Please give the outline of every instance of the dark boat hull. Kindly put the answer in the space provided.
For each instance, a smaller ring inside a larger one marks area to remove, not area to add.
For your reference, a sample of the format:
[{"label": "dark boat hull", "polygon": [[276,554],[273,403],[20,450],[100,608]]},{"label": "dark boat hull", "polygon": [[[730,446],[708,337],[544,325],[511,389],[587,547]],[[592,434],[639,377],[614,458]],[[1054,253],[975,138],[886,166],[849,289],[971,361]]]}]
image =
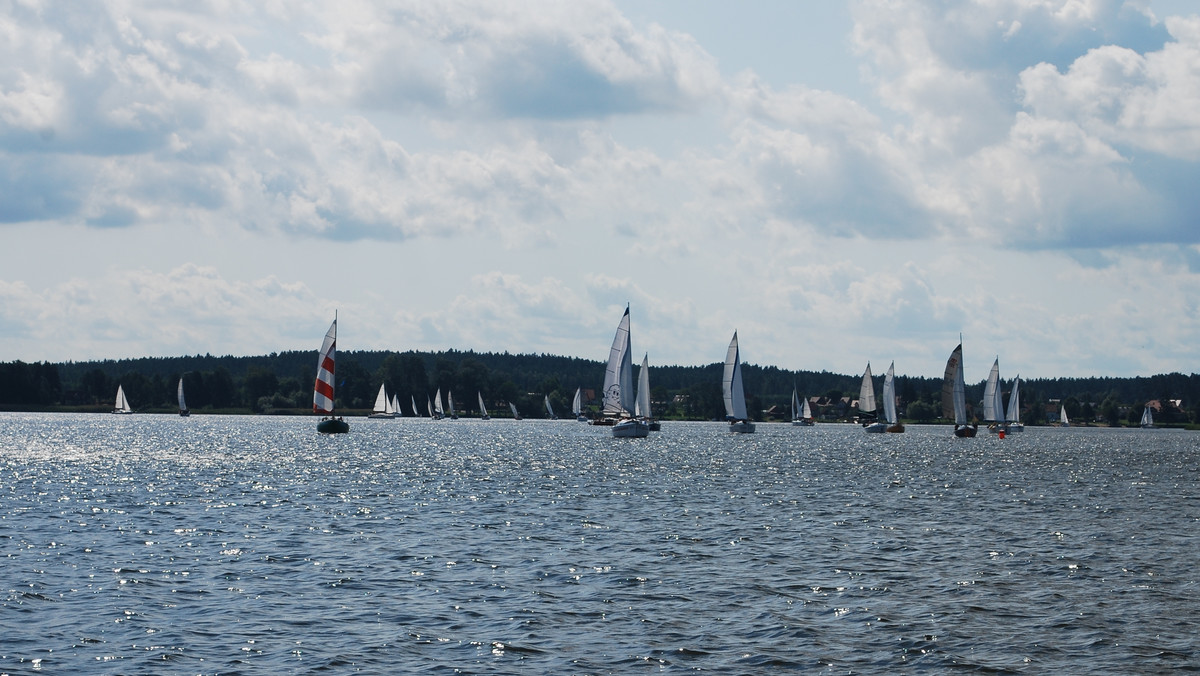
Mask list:
[{"label": "dark boat hull", "polygon": [[343,419],[327,418],[321,420],[317,426],[317,432],[325,434],[332,434],[347,433],[349,430],[349,425]]}]

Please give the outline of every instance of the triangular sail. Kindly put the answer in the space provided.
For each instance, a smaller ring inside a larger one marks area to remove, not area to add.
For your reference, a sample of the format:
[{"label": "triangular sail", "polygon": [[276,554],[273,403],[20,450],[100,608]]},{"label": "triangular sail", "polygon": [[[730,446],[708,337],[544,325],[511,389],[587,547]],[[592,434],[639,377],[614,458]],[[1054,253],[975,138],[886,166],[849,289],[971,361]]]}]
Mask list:
[{"label": "triangular sail", "polygon": [[384,384],[381,384],[373,408],[373,413],[389,413],[388,408],[389,400],[387,396]]},{"label": "triangular sail", "polygon": [[187,408],[184,392],[183,378],[181,377],[179,380],[177,388],[177,396],[179,409],[183,411],[189,410]]},{"label": "triangular sail", "polygon": [[488,417],[488,413],[484,403],[481,392],[477,392],[479,409],[481,414],[481,417],[486,418]]},{"label": "triangular sail", "polygon": [[1060,406],[1060,422],[1065,425],[1069,424],[1069,419],[1066,411],[1065,410],[1065,405]]},{"label": "triangular sail", "polygon": [[419,411],[416,404],[415,399],[415,395],[410,394],[411,406],[414,417],[420,417]]},{"label": "triangular sail", "polygon": [[318,359],[318,369],[314,387],[314,413],[323,414],[332,414],[334,407],[335,358],[336,348],[336,335],[337,321],[335,318],[324,338]]},{"label": "triangular sail", "polygon": [[440,388],[436,391],[433,402],[434,412],[438,418],[444,417],[444,410],[441,397]]},{"label": "triangular sail", "polygon": [[448,390],[447,398],[448,404],[448,408],[451,418],[457,418],[455,406],[452,393],[453,392]]},{"label": "triangular sail", "polygon": [[1003,412],[999,382],[998,357],[990,370],[985,386],[983,401],[983,412],[985,421],[990,422],[1003,421]]},{"label": "triangular sail", "polygon": [[513,402],[509,402],[509,406],[514,419],[521,419],[517,408]]},{"label": "triangular sail", "polygon": [[1020,379],[1018,375],[1014,380],[1007,407],[1006,420],[1011,423],[1016,423],[1020,421],[1020,411],[1021,413],[1019,393]]},{"label": "triangular sail", "polygon": [[572,405],[572,411],[575,416],[581,415],[582,411],[582,401],[581,388],[577,388]]},{"label": "triangular sail", "polygon": [[809,420],[813,418],[811,408],[809,402],[806,397],[802,402],[802,406],[801,419]]},{"label": "triangular sail", "polygon": [[797,420],[801,418],[801,410],[799,401],[798,393],[794,386],[791,407],[792,420]]},{"label": "triangular sail", "polygon": [[894,425],[898,422],[894,380],[894,361],[886,372],[883,388],[883,407],[885,420],[890,424]]},{"label": "triangular sail", "polygon": [[956,425],[966,425],[965,384],[962,366],[962,344],[960,343],[952,352],[947,362],[944,376],[942,402],[943,410],[942,415],[946,418],[953,418]]},{"label": "triangular sail", "polygon": [[119,412],[130,412],[133,411],[123,390],[123,386],[119,385],[115,400],[114,409]]},{"label": "triangular sail", "polygon": [[863,413],[874,413],[876,409],[876,403],[871,370],[868,362],[861,381],[859,399],[859,411]]},{"label": "triangular sail", "polygon": [[637,395],[635,403],[635,416],[640,417],[650,417],[649,377],[648,376],[648,354],[646,354],[639,370],[639,375]]},{"label": "triangular sail", "polygon": [[632,374],[629,307],[627,307],[618,326],[610,352],[605,374],[603,402],[603,412],[607,415],[616,415],[631,414],[634,404],[633,378]]},{"label": "triangular sail", "polygon": [[1140,426],[1145,427],[1151,427],[1154,423],[1152,409],[1148,403],[1147,403],[1144,408],[1143,414],[1140,422]]},{"label": "triangular sail", "polygon": [[722,381],[723,395],[727,418],[738,420],[748,420],[744,394],[740,360],[740,354],[736,330],[727,351]]},{"label": "triangular sail", "polygon": [[544,399],[544,403],[548,416],[552,419],[558,419],[552,408],[548,395],[545,395]]}]

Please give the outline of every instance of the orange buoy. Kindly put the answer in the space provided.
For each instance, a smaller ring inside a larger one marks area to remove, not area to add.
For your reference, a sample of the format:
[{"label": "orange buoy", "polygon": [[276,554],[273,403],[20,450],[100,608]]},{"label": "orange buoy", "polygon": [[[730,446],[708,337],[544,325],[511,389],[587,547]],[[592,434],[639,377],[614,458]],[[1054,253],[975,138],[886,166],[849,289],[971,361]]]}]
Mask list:
[{"label": "orange buoy", "polygon": [[1005,433],[1002,429],[998,434],[999,439],[1004,439],[1005,437]]}]

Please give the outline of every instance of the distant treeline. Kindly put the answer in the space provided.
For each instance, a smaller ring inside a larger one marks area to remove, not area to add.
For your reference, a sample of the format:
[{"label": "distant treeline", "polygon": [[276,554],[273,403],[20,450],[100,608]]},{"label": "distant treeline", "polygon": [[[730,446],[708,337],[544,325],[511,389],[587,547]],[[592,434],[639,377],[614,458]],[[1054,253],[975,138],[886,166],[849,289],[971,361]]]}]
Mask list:
[{"label": "distant treeline", "polygon": [[[58,363],[0,362],[0,408],[23,410],[102,409],[111,406],[119,383],[136,410],[170,410],[176,406],[176,385],[183,377],[189,408],[195,411],[310,412],[317,357],[315,349],[246,357],[208,355]],[[568,414],[576,387],[593,395],[586,404],[597,407],[594,397],[602,387],[604,364],[598,361],[542,354],[480,353],[453,351],[440,352],[339,351],[337,363],[337,407],[344,411],[371,409],[381,382],[398,398],[407,416],[414,400],[422,414],[435,391],[453,392],[459,413],[475,414],[479,392],[493,415],[504,415],[510,401],[527,417],[544,417],[543,398],[548,395],[557,414]],[[1065,405],[1072,420],[1116,423],[1139,418],[1146,401],[1182,401],[1180,408],[1167,405],[1155,417],[1162,423],[1200,422],[1200,375],[1174,373],[1138,378],[1063,378],[1022,381],[1023,418],[1027,424],[1044,424],[1052,401]],[[817,413],[836,418],[854,414],[843,403],[857,398],[861,376],[809,371],[785,371],[772,366],[746,365],[742,371],[750,410],[761,416],[768,409],[788,410],[794,386],[802,396],[820,397],[826,406]],[[669,418],[720,419],[724,414],[720,384],[722,363],[699,366],[650,366],[651,396],[656,415]],[[896,387],[904,417],[921,422],[941,417],[941,378],[898,376]],[[983,382],[968,386],[968,402],[982,398]]]}]

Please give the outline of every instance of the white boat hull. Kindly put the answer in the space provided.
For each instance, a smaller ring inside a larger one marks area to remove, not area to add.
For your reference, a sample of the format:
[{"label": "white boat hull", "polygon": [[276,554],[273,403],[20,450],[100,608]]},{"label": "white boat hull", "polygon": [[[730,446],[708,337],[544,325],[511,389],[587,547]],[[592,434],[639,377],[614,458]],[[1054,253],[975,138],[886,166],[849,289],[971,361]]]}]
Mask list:
[{"label": "white boat hull", "polygon": [[865,432],[870,433],[884,433],[887,429],[887,424],[883,422],[876,422],[864,426]]},{"label": "white boat hull", "polygon": [[729,431],[732,433],[755,433],[755,423],[748,421],[734,421],[729,423]]},{"label": "white boat hull", "polygon": [[643,438],[648,436],[650,430],[650,426],[646,421],[633,419],[622,421],[612,426],[612,434],[613,438]]}]

